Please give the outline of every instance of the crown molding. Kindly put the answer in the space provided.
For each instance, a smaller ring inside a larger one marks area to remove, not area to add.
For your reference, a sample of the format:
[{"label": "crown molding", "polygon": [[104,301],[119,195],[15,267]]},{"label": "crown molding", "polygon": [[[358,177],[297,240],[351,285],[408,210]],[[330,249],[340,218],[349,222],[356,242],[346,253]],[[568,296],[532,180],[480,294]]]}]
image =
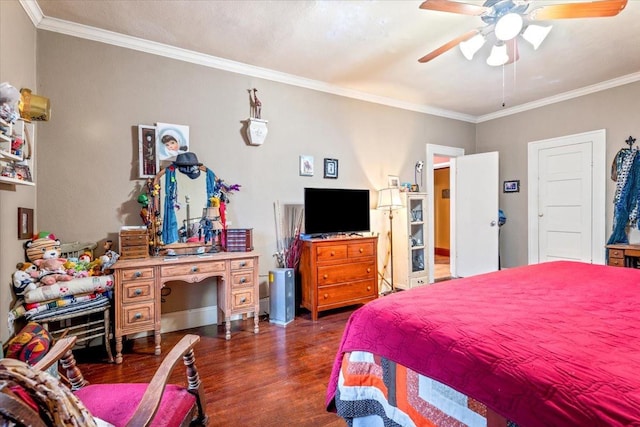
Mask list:
[{"label": "crown molding", "polygon": [[640,72],[630,74],[574,90],[566,92],[553,96],[499,111],[477,117],[476,124],[526,111],[549,105],[587,95],[627,84],[640,81]]},{"label": "crown molding", "polygon": [[36,0],[18,0],[36,28],[152,54],[217,69],[341,96],[397,108],[476,124],[538,108],[582,96],[630,83],[640,81],[640,72],[635,73],[550,97],[480,116],[476,116],[375,95],[281,72],[225,59],[135,37],[44,16]]}]

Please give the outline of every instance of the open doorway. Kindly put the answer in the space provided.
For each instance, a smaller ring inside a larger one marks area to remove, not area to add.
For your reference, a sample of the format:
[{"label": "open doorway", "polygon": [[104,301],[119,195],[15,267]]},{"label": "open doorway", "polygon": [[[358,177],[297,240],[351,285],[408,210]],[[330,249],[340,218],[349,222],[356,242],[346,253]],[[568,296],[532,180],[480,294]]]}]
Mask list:
[{"label": "open doorway", "polygon": [[451,278],[450,258],[450,225],[451,221],[450,200],[450,167],[448,158],[439,158],[434,161],[433,181],[434,185],[434,279],[437,283],[437,281],[447,280]]}]

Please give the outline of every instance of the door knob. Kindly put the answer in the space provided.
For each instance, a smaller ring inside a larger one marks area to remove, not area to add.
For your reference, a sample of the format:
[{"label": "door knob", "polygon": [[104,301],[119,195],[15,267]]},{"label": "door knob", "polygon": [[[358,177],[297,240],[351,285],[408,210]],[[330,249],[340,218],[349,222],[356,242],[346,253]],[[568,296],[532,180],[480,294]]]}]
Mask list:
[{"label": "door knob", "polygon": [[494,219],[492,222],[491,220],[490,226],[494,227],[496,225],[496,221]]}]

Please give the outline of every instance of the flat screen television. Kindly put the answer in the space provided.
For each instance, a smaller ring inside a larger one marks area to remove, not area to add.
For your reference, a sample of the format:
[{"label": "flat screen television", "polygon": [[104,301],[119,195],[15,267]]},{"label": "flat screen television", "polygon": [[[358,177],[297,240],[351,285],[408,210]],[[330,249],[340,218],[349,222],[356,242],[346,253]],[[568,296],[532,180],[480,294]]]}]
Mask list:
[{"label": "flat screen television", "polygon": [[368,189],[344,189],[322,188],[304,188],[304,219],[305,233],[309,235],[341,234],[346,233],[356,233],[370,231],[370,205]]}]

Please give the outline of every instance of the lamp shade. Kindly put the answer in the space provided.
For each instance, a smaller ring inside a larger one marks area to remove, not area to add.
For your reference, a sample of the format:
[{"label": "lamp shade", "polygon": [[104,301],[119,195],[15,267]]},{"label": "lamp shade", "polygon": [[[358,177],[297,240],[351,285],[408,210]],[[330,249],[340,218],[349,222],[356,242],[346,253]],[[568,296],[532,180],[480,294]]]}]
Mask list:
[{"label": "lamp shade", "polygon": [[487,59],[487,64],[491,66],[499,66],[505,64],[509,59],[507,52],[507,47],[504,43],[500,45],[494,45],[490,55]]},{"label": "lamp shade", "polygon": [[465,57],[469,60],[471,60],[476,52],[483,46],[486,40],[484,34],[478,34],[466,41],[460,43],[459,47]]},{"label": "lamp shade", "polygon": [[525,30],[521,36],[532,45],[535,51],[537,49],[547,36],[551,30],[552,26],[529,25]]},{"label": "lamp shade", "polygon": [[510,40],[517,36],[522,29],[523,25],[523,21],[522,16],[516,13],[508,13],[501,17],[500,17],[495,26],[495,34],[498,39],[503,41]]},{"label": "lamp shade", "polygon": [[385,188],[378,191],[378,202],[377,209],[393,210],[400,209],[404,207],[401,200],[399,188]]}]

